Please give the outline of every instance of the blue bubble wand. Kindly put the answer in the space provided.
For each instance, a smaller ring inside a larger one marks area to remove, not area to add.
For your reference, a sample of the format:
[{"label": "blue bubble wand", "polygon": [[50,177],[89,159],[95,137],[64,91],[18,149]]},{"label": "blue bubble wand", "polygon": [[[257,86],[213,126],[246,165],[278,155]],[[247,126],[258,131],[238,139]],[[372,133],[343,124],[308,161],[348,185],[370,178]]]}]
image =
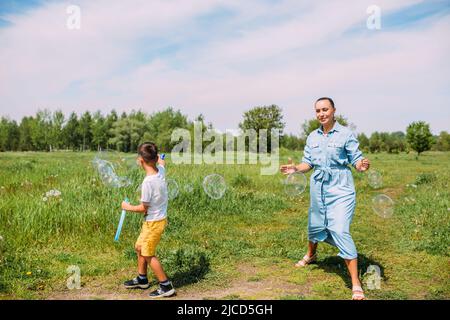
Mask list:
[{"label": "blue bubble wand", "polygon": [[[121,215],[118,226],[115,237],[114,241],[117,242],[118,242],[122,228],[123,224],[126,214],[126,210],[123,209],[121,213]],[[128,203],[130,203],[129,202],[128,198],[125,198],[125,202]]]}]

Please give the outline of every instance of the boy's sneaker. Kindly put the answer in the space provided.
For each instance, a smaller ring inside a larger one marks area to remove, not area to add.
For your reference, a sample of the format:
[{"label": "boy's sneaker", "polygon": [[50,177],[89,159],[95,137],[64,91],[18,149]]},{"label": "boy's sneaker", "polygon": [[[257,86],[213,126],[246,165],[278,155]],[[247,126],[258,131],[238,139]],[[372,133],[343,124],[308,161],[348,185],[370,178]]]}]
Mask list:
[{"label": "boy's sneaker", "polygon": [[151,298],[172,297],[171,296],[175,295],[175,290],[173,287],[172,283],[171,282],[167,285],[164,285],[160,284],[158,289],[150,293],[149,296]]},{"label": "boy's sneaker", "polygon": [[138,288],[145,289],[149,288],[150,285],[148,280],[147,278],[143,279],[141,279],[138,277],[135,278],[124,282],[124,284],[125,288],[130,289]]}]

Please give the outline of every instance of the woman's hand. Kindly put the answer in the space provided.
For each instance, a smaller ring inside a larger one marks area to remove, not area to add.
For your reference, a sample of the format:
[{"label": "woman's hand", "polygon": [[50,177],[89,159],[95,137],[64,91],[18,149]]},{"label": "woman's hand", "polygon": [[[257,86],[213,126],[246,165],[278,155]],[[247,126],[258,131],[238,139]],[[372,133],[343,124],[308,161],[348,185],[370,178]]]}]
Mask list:
[{"label": "woman's hand", "polygon": [[368,159],[364,158],[363,159],[357,162],[356,164],[356,168],[359,172],[363,172],[367,171],[370,167],[370,161]]},{"label": "woman's hand", "polygon": [[285,174],[286,175],[293,173],[297,171],[296,166],[292,163],[292,159],[290,158],[288,158],[288,164],[286,165],[282,165],[280,168],[281,173]]}]

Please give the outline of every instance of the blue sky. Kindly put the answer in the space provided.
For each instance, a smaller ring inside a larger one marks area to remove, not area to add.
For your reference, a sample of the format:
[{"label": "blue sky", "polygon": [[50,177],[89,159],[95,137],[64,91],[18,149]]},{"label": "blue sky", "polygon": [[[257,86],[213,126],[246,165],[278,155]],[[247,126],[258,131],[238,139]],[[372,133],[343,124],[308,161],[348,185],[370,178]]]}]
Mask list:
[{"label": "blue sky", "polygon": [[40,0],[27,0],[23,1],[17,0],[2,0],[0,3],[0,27],[11,25],[11,23],[5,16],[12,14],[22,14],[30,10],[43,4],[44,1]]},{"label": "blue sky", "polygon": [[[289,0],[271,1],[204,0],[128,1],[86,0],[70,1],[21,1],[1,0],[0,9],[0,114],[18,120],[43,108],[82,112],[86,110],[108,112],[113,108],[120,112],[141,109],[149,113],[171,106],[181,110],[191,118],[201,113],[220,130],[236,129],[244,111],[256,105],[276,104],[283,108],[287,132],[298,133],[302,122],[315,116],[311,107],[318,96],[330,95],[336,100],[338,111],[348,117],[360,132],[404,130],[411,121],[424,120],[430,123],[433,131],[449,130],[449,75],[450,1],[386,0],[377,1],[381,12],[381,30],[370,30],[366,27],[367,9],[374,2],[362,0],[349,0],[345,2]],[[66,26],[67,6],[77,4],[81,10],[81,30],[69,30]]]}]

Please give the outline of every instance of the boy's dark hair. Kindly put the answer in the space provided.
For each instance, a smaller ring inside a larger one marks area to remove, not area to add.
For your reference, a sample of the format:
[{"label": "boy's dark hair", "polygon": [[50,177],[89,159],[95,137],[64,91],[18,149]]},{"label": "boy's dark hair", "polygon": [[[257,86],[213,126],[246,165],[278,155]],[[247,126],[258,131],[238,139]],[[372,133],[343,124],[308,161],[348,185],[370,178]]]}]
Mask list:
[{"label": "boy's dark hair", "polygon": [[138,148],[138,154],[143,158],[146,163],[154,162],[157,160],[158,156],[158,149],[155,143],[151,142],[145,142],[141,144],[140,144]]},{"label": "boy's dark hair", "polygon": [[335,109],[335,105],[333,100],[331,98],[327,97],[322,97],[318,99],[317,99],[315,104],[320,101],[327,100],[330,102],[331,106]]}]

